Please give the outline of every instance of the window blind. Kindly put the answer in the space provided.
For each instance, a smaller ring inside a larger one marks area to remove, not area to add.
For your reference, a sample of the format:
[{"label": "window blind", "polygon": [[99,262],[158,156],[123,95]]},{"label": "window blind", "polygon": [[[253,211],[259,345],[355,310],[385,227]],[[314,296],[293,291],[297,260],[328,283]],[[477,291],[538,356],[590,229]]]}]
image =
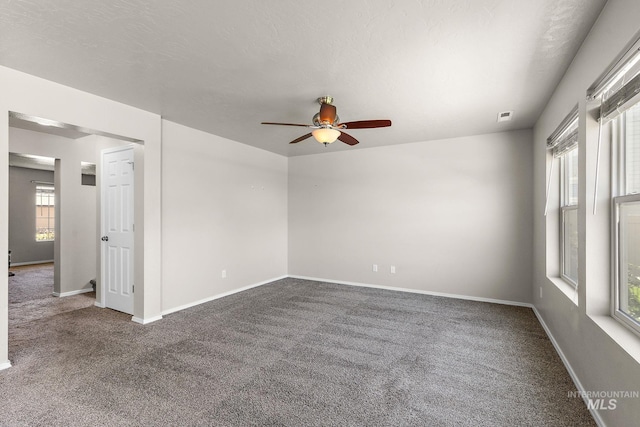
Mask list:
[{"label": "window blind", "polygon": [[[566,117],[561,122],[554,132],[547,138],[547,149],[551,150],[554,158],[558,158],[578,145],[578,105],[576,105]],[[555,161],[550,164],[547,186],[544,214],[546,216],[548,211],[549,197]]]},{"label": "window blind", "polygon": [[587,90],[587,100],[594,100],[599,99],[601,102],[601,107],[598,119],[602,122],[611,120],[639,101],[640,101],[640,32],[619,56],[603,75]]},{"label": "window blind", "polygon": [[[637,64],[640,59],[640,32],[638,32],[632,40],[616,58],[608,68],[587,91],[587,100],[593,100],[603,97],[601,96],[609,97],[607,92],[611,93],[617,91],[614,86],[618,85],[618,90],[620,80],[623,80],[626,74]],[[634,76],[627,76],[626,80],[628,81]]]},{"label": "window blind", "polygon": [[576,105],[565,119],[560,124],[556,129],[547,139],[547,148],[551,150],[554,158],[560,157],[561,155],[574,148],[578,145],[578,106]]},{"label": "window blind", "polygon": [[638,74],[620,89],[603,101],[601,110],[600,119],[609,120],[615,117],[639,101],[640,101],[640,74]]}]

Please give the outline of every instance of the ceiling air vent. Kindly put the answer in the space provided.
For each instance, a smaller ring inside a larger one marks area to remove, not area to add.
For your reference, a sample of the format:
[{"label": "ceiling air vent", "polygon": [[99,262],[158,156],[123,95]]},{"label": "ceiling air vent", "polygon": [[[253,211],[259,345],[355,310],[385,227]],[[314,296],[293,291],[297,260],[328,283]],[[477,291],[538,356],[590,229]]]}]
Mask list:
[{"label": "ceiling air vent", "polygon": [[509,121],[512,119],[513,115],[513,111],[506,111],[498,113],[497,122],[502,122]]}]

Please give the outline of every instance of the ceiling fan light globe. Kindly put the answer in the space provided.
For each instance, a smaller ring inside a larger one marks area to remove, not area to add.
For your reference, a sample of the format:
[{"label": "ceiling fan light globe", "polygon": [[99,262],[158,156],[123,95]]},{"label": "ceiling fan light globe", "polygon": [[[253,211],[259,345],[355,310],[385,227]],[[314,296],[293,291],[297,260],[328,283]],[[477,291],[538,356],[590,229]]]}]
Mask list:
[{"label": "ceiling fan light globe", "polygon": [[320,143],[327,144],[335,142],[341,134],[341,132],[335,129],[329,128],[319,128],[321,129],[316,129],[312,131],[313,137]]}]

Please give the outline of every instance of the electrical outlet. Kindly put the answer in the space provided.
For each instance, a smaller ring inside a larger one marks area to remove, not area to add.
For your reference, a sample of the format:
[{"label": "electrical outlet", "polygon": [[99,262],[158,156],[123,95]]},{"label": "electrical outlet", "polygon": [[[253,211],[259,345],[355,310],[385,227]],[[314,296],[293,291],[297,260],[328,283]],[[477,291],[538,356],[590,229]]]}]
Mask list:
[{"label": "electrical outlet", "polygon": [[390,265],[390,274],[396,274],[396,267],[392,265],[391,267]]},{"label": "electrical outlet", "polygon": [[372,270],[374,271],[372,272],[378,272],[378,266],[377,264],[373,264]]},{"label": "electrical outlet", "polygon": [[227,273],[226,270],[222,270],[221,274],[221,278],[223,278],[223,279],[227,277]]}]

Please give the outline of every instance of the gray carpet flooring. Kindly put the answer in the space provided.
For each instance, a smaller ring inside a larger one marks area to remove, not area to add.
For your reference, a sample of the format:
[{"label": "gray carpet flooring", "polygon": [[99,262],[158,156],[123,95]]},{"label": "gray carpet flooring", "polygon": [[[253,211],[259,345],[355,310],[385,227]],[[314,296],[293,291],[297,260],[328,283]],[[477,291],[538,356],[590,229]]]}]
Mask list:
[{"label": "gray carpet flooring", "polygon": [[286,279],[166,316],[163,320],[144,326],[131,322],[129,315],[94,307],[91,293],[61,299],[51,297],[52,272],[40,271],[38,283],[30,282],[23,271],[10,280],[10,358],[14,367],[0,372],[0,426],[127,426],[131,425],[240,426],[595,426],[582,400],[566,397],[575,387],[531,309],[292,279]]}]

